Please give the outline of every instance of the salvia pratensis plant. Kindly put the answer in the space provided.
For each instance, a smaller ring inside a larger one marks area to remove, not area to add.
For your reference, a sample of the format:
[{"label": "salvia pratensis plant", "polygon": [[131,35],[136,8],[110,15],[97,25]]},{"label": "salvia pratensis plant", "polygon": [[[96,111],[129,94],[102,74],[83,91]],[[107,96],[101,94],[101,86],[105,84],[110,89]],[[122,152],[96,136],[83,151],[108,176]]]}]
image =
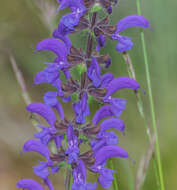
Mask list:
[{"label": "salvia pratensis plant", "polygon": [[[66,169],[66,177],[65,184],[66,190],[96,190],[98,182],[105,189],[110,188],[114,179],[113,174],[117,171],[106,167],[107,161],[114,157],[128,159],[128,152],[118,145],[118,138],[113,129],[123,133],[125,128],[125,123],[119,118],[125,109],[127,99],[113,97],[116,92],[122,89],[129,89],[137,91],[140,87],[139,83],[135,79],[128,77],[118,77],[109,72],[102,74],[102,69],[106,70],[112,64],[110,55],[100,55],[100,49],[104,47],[107,40],[117,40],[116,49],[118,53],[124,53],[133,48],[133,43],[130,37],[122,35],[122,32],[130,27],[148,28],[149,24],[148,20],[142,16],[135,15],[127,16],[116,23],[116,25],[110,25],[109,17],[112,13],[112,8],[119,3],[115,0],[58,0],[59,5],[58,10],[69,8],[71,11],[62,17],[58,26],[53,32],[53,36],[38,43],[36,47],[36,52],[45,51],[53,52],[56,56],[54,60],[45,63],[45,68],[36,75],[34,79],[34,84],[48,83],[54,87],[55,91],[46,92],[43,97],[43,102],[34,103],[27,105],[27,111],[31,114],[36,114],[42,117],[46,120],[47,125],[39,123],[37,126],[38,130],[33,139],[28,140],[23,147],[23,152],[34,152],[38,153],[44,157],[44,161],[39,161],[38,165],[33,167],[35,175],[40,177],[43,181],[42,185],[31,179],[22,179],[17,184],[17,188],[32,190],[45,190],[44,186],[50,190],[54,189],[50,179],[52,175],[60,171],[64,166]],[[85,50],[76,48],[68,36],[82,31],[87,31],[88,37]],[[87,119],[91,111],[91,107],[89,103],[92,97],[101,105],[94,115],[91,121]],[[62,107],[61,101],[67,103],[72,102],[74,118],[67,117]],[[87,170],[99,178],[92,183],[87,181]],[[75,78],[72,73],[72,68],[77,68],[80,76],[80,80]],[[88,147],[86,151],[81,150],[82,145]],[[101,10],[104,12],[104,16],[99,14]],[[61,77],[63,74],[65,79]]]}]

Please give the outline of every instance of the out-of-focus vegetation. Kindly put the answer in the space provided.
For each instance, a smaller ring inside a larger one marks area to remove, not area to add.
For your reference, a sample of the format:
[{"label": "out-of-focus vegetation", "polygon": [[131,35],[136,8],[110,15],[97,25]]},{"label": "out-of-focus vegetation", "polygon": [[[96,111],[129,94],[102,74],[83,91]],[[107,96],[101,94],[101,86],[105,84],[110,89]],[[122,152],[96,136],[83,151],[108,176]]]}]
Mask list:
[{"label": "out-of-focus vegetation", "polygon": [[[32,166],[36,164],[39,157],[35,154],[26,154],[20,155],[23,144],[26,140],[32,137],[35,131],[30,122],[28,113],[25,110],[25,104],[22,98],[20,88],[11,67],[9,60],[8,50],[11,49],[14,55],[18,65],[23,74],[27,84],[28,89],[33,101],[42,101],[42,94],[47,91],[49,85],[33,86],[33,76],[43,68],[43,63],[46,59],[51,60],[53,55],[46,53],[42,53],[34,54],[35,45],[41,40],[51,35],[51,32],[40,18],[41,14],[40,10],[33,5],[31,0],[1,0],[0,13],[0,154],[0,189],[7,190],[16,189],[16,181],[22,178],[35,178],[32,172]],[[177,14],[176,9],[177,5],[177,1],[155,0],[142,1],[142,5],[143,15],[148,18],[151,24],[151,29],[145,31],[152,83],[157,118],[165,183],[167,189],[177,189],[177,183],[176,176],[177,164],[176,160],[177,154],[177,150],[176,146],[177,140],[177,130],[176,126],[177,120],[177,86],[177,68],[176,64],[177,54],[176,46],[177,42],[177,26],[176,22]],[[127,108],[122,117],[125,121],[126,125],[126,136],[120,136],[120,143],[129,153],[135,164],[130,160],[123,161],[118,159],[114,161],[118,170],[119,185],[119,189],[127,190],[132,188],[141,156],[146,152],[148,145],[148,140],[142,120],[137,110],[136,99],[133,92],[129,91],[124,91],[119,93],[119,97],[125,97],[128,99]],[[129,29],[125,34],[131,36],[135,44],[134,48],[129,52],[135,68],[138,80],[143,90],[147,90],[144,65],[139,33],[138,29]],[[108,42],[103,52],[109,52],[113,60],[110,69],[116,76],[122,76],[127,75],[126,68],[122,56],[115,51],[115,43]],[[116,8],[112,17],[112,24],[127,15],[136,14],[136,5],[135,0],[121,0],[117,8]],[[151,162],[147,177],[143,190],[156,189],[156,181],[153,172],[153,163]],[[142,93],[143,99],[147,114],[149,126],[151,126],[151,122],[149,110],[148,95]],[[61,174],[53,179],[56,189],[63,189],[63,178]],[[59,12],[49,26],[56,27],[59,18],[65,12]],[[77,37],[72,40],[79,47],[84,45],[79,43],[84,40],[86,36],[82,35],[80,41]],[[66,113],[71,114],[70,110],[64,105]],[[42,0],[45,1],[57,3],[51,0]]]}]

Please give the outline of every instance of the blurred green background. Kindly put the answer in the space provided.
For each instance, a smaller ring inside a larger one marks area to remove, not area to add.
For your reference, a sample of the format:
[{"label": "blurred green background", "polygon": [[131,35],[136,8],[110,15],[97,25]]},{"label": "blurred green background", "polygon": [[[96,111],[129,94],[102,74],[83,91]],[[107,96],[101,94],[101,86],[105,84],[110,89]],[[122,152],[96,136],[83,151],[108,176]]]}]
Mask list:
[{"label": "blurred green background", "polygon": [[[40,157],[35,154],[20,154],[22,146],[27,139],[32,138],[35,131],[30,122],[28,113],[25,110],[25,104],[21,95],[21,91],[16,79],[9,60],[9,49],[12,51],[18,65],[24,76],[28,90],[33,101],[42,101],[42,95],[50,87],[47,85],[33,86],[33,76],[43,68],[43,62],[53,58],[51,54],[47,53],[42,53],[34,54],[35,45],[41,40],[51,35],[51,29],[55,28],[59,19],[64,13],[64,10],[56,15],[56,2],[51,0],[1,0],[0,11],[0,156],[0,189],[7,190],[16,189],[16,182],[22,178],[35,178],[31,167],[35,165]],[[177,140],[177,130],[176,126],[177,120],[177,76],[176,72],[177,68],[176,64],[177,54],[176,46],[177,42],[177,26],[176,22],[177,14],[177,1],[173,0],[141,0],[143,15],[148,18],[151,24],[151,29],[146,30],[145,33],[153,91],[160,141],[162,159],[166,189],[177,189],[176,170],[177,172],[177,150],[176,146]],[[121,118],[126,122],[126,136],[120,135],[120,143],[129,153],[135,164],[130,160],[113,160],[118,172],[119,186],[119,190],[129,190],[134,185],[137,171],[141,157],[147,150],[148,144],[148,140],[142,120],[138,112],[134,93],[126,89],[125,91],[118,93],[118,97],[128,98],[127,107]],[[125,34],[131,36],[135,44],[133,49],[129,53],[132,59],[141,88],[147,91],[144,63],[143,58],[140,39],[140,30],[133,28],[125,32]],[[105,49],[101,52],[109,52],[113,60],[110,69],[116,76],[127,76],[126,67],[122,56],[115,51],[115,43],[108,42]],[[136,14],[136,4],[135,0],[120,0],[119,5],[114,9],[114,13],[112,17],[112,23],[116,23],[119,19],[132,14]],[[153,163],[150,163],[147,178],[142,189],[146,190],[151,189],[157,189],[155,177],[153,170]],[[64,189],[63,177],[60,173],[53,178],[55,189]],[[151,122],[148,99],[148,91],[146,94],[142,94],[149,125],[151,127]],[[76,38],[72,38],[77,47],[83,47],[83,43],[79,42],[85,42],[85,35],[81,35],[79,40]],[[63,105],[66,113],[72,114],[66,105]],[[42,5],[42,9],[38,8]]]}]

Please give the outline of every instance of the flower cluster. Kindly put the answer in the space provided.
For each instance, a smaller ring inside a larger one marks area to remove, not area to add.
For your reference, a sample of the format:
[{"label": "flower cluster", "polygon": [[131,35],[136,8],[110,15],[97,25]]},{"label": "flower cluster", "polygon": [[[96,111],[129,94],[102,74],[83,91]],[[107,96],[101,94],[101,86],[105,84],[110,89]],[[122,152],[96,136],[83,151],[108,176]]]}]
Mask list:
[{"label": "flower cluster", "polygon": [[[121,32],[130,27],[138,27],[145,28],[149,27],[149,23],[144,17],[135,15],[126,17],[119,21],[116,26],[109,25],[109,16],[112,12],[112,6],[117,4],[117,0],[57,0],[60,3],[59,10],[69,8],[70,12],[62,17],[57,29],[54,30],[52,38],[45,39],[37,44],[36,51],[51,51],[56,55],[55,59],[49,63],[45,63],[46,67],[34,77],[34,84],[49,83],[55,88],[55,91],[45,93],[43,99],[43,103],[33,103],[27,106],[27,111],[33,114],[38,114],[46,120],[47,124],[38,124],[39,132],[34,135],[34,139],[28,140],[24,145],[23,152],[36,152],[40,154],[44,157],[45,161],[39,161],[38,165],[33,167],[34,173],[43,180],[43,186],[32,179],[26,179],[20,180],[17,184],[18,188],[33,190],[43,190],[46,185],[50,190],[54,189],[50,180],[50,176],[58,172],[63,167],[67,168],[70,174],[68,174],[65,182],[66,187],[72,177],[72,190],[96,190],[98,181],[105,190],[110,187],[112,183],[114,170],[105,167],[107,160],[113,157],[128,158],[128,153],[118,145],[118,138],[116,134],[112,129],[123,132],[125,127],[124,122],[119,118],[126,105],[126,99],[112,97],[114,93],[122,89],[128,89],[137,90],[140,86],[134,79],[127,77],[116,77],[111,73],[102,74],[102,69],[108,68],[111,63],[111,58],[107,55],[100,55],[100,49],[104,47],[107,39],[113,40],[117,40],[116,50],[121,53],[131,49],[133,45],[131,38],[121,35]],[[89,31],[86,51],[74,47],[68,35],[83,31]],[[77,95],[77,100],[72,102],[73,110],[75,114],[74,118],[68,118],[65,114],[60,102],[71,102],[73,95]],[[88,103],[91,96],[102,106],[96,111],[91,122],[88,121],[86,117],[90,115],[90,109],[92,105]],[[73,78],[71,69],[80,66],[86,69],[80,73],[80,81]],[[92,184],[87,182],[87,170],[99,176],[97,181]],[[100,9],[105,12],[106,17],[100,18],[98,14]],[[85,152],[81,151],[81,146],[87,147]],[[65,78],[62,81],[62,72]],[[96,43],[94,50],[94,39]]]}]

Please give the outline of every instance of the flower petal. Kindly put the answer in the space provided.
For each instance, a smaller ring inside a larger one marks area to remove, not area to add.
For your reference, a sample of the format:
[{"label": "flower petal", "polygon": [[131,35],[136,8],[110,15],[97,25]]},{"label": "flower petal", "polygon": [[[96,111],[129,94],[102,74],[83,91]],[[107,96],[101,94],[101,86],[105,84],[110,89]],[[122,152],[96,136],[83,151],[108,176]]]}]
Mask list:
[{"label": "flower petal", "polygon": [[106,42],[106,37],[104,37],[101,33],[99,37],[97,37],[96,41],[97,39],[97,44],[96,49],[97,51],[101,51],[99,50],[104,47]]},{"label": "flower petal", "polygon": [[47,167],[47,164],[44,162],[42,162],[42,163],[38,165],[33,167],[33,172],[34,170],[35,175],[41,177],[42,179],[46,179],[49,175],[49,171]]},{"label": "flower petal", "polygon": [[54,38],[57,38],[63,41],[67,47],[68,51],[69,51],[72,45],[72,43],[68,36],[66,34],[65,36],[61,35],[58,29],[58,28],[54,30],[53,35]]},{"label": "flower petal", "polygon": [[96,125],[97,125],[99,121],[106,117],[109,117],[114,115],[114,113],[112,111],[112,107],[109,105],[105,105],[103,106],[97,111],[92,120],[93,124]]},{"label": "flower petal", "polygon": [[61,60],[65,60],[66,58],[67,52],[68,52],[67,48],[63,42],[54,38],[49,38],[44,40],[43,40],[37,44],[36,49],[38,51],[42,51],[44,50],[51,51],[57,55]]},{"label": "flower petal", "polygon": [[148,28],[150,24],[149,23],[149,22],[145,17],[136,15],[131,15],[133,16],[128,16],[120,20],[117,24],[117,28],[116,33],[119,33],[126,29],[130,27],[135,27]]},{"label": "flower petal", "polygon": [[100,132],[102,132],[109,129],[113,128],[122,132],[123,130],[124,132],[125,127],[124,122],[121,120],[117,118],[111,118],[104,120],[100,125],[101,127]]},{"label": "flower petal", "polygon": [[59,73],[59,66],[58,68],[57,64],[49,63],[45,63],[48,65],[45,69],[38,73],[37,74],[34,79],[34,84],[38,85],[36,84],[46,83],[50,83],[50,84],[54,82],[58,78],[60,74]]},{"label": "flower petal", "polygon": [[101,80],[100,67],[96,59],[96,58],[93,57],[92,60],[92,62],[88,70],[88,76],[90,80],[91,80],[93,84],[96,88],[101,84]]},{"label": "flower petal", "polygon": [[43,144],[38,140],[30,139],[32,140],[28,140],[24,145],[23,148],[23,152],[35,152],[39,153],[44,156],[47,160],[50,160],[50,152],[47,146]]},{"label": "flower petal", "polygon": [[136,90],[139,88],[140,88],[140,87],[136,80],[133,79],[128,77],[118,77],[120,78],[116,78],[111,81],[107,86],[106,89],[107,89],[107,93],[105,97],[104,96],[105,100],[107,98],[117,91],[121,89],[127,89],[125,88]]},{"label": "flower petal", "polygon": [[130,40],[132,39],[126,36],[119,36],[118,38],[118,42],[116,46],[116,50],[120,53],[127,51],[131,49],[132,49],[133,45],[134,45],[132,41]]},{"label": "flower petal", "polygon": [[17,188],[19,188],[31,190],[44,190],[44,188],[37,182],[32,179],[23,179],[17,182]]},{"label": "flower petal", "polygon": [[35,113],[40,115],[44,118],[45,118],[48,123],[52,126],[54,126],[55,123],[57,119],[54,112],[53,111],[50,107],[44,104],[40,103],[33,103],[29,105],[26,108],[28,112]]},{"label": "flower petal", "polygon": [[57,98],[58,94],[57,92],[48,92],[46,93],[45,93],[44,97],[44,101],[46,105],[50,106],[56,109],[59,115],[61,120],[65,119],[64,118],[64,112],[62,107],[60,103]]},{"label": "flower petal", "polygon": [[94,166],[98,166],[102,164],[108,159],[114,157],[128,158],[128,153],[122,148],[118,146],[114,145],[108,145],[110,146],[105,146],[98,151],[95,156],[96,161],[95,162]]},{"label": "flower petal", "polygon": [[111,73],[107,73],[103,75],[102,74],[101,81],[101,88],[106,88],[107,85],[114,79],[114,75]]},{"label": "flower petal", "polygon": [[76,123],[82,124],[85,123],[86,119],[86,115],[87,117],[90,113],[88,104],[87,100],[88,102],[88,97],[86,92],[84,92],[82,97],[80,101],[73,104],[73,108],[75,112],[76,118]]},{"label": "flower petal", "polygon": [[104,187],[106,189],[110,188],[111,184],[112,186],[112,182],[114,179],[113,174],[115,171],[110,169],[104,168],[102,169],[101,169],[99,178],[98,179],[98,180],[102,187]]}]

